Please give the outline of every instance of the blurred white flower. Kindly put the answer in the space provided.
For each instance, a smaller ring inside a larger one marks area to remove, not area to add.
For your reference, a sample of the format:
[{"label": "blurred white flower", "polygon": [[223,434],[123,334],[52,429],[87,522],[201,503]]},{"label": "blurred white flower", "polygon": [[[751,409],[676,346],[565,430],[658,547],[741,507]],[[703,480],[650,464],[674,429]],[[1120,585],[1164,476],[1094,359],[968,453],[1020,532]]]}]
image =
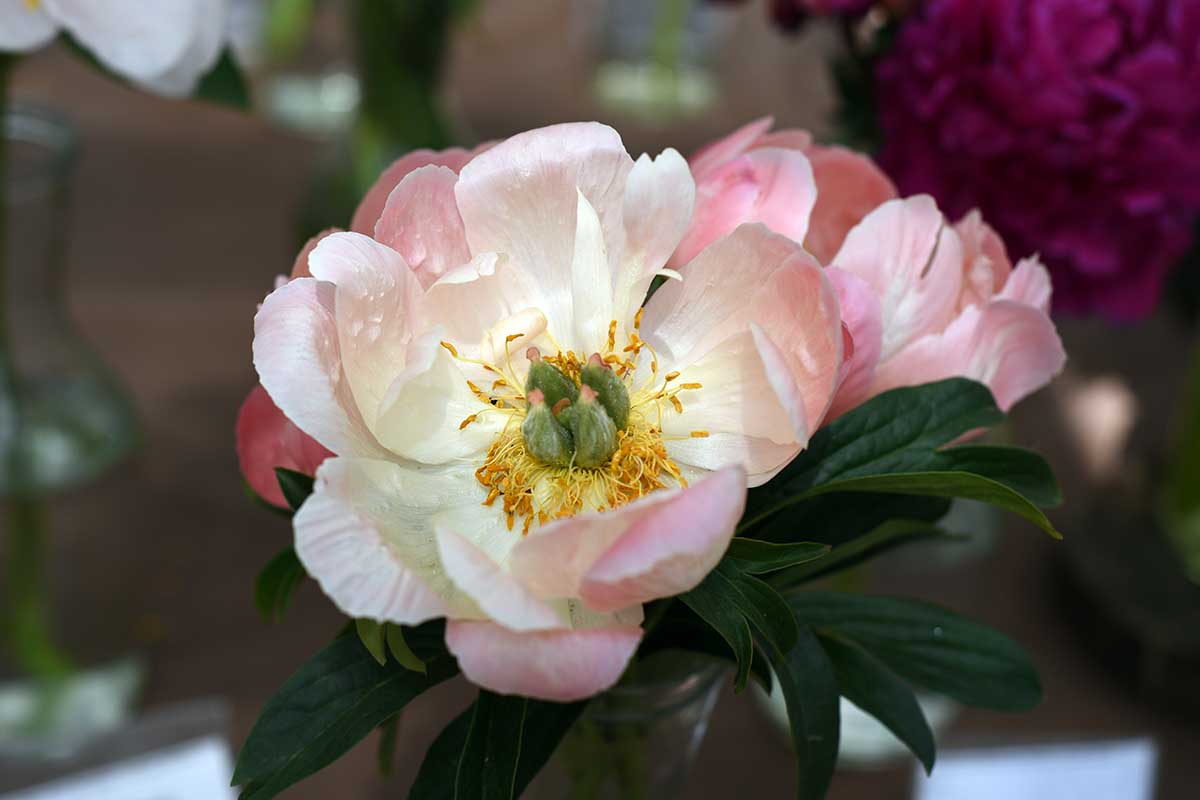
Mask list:
[{"label": "blurred white flower", "polygon": [[107,68],[137,85],[162,95],[177,97],[190,95],[201,77],[215,65],[228,36],[229,0],[36,0],[0,0],[0,51],[28,52],[46,45],[61,31],[65,31]]}]

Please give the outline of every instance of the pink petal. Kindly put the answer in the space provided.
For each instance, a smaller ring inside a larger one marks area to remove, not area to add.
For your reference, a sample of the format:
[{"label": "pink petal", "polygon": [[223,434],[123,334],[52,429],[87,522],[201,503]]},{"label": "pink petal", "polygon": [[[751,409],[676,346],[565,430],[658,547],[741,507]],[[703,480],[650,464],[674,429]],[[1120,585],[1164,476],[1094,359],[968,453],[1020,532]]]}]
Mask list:
[{"label": "pink petal", "polygon": [[629,330],[633,316],[643,303],[655,274],[664,267],[687,231],[695,203],[695,185],[687,164],[674,149],[666,149],[655,160],[644,154],[636,162],[627,179],[623,209],[623,221],[627,239],[624,264],[614,277],[613,307],[619,322]]},{"label": "pink petal", "polygon": [[872,390],[874,394],[899,386],[914,385],[955,376],[967,377],[989,385],[1000,409],[1007,410],[1021,399],[1046,384],[1060,371],[1065,362],[1065,353],[1052,321],[1045,313],[1036,308],[1007,300],[996,300],[983,307],[969,306],[943,332],[918,339],[880,367]]},{"label": "pink petal", "polygon": [[402,156],[386,169],[367,192],[354,213],[349,230],[368,235],[372,234],[390,195],[404,177],[418,168],[428,165],[444,166],[458,173],[470,160],[475,153],[459,148],[452,148],[441,151],[422,149],[413,151]]},{"label": "pink petal", "polygon": [[471,598],[488,617],[512,631],[530,631],[563,628],[565,624],[552,608],[532,594],[480,548],[449,528],[439,524],[437,531],[437,542],[442,565],[449,577],[462,592]]},{"label": "pink petal", "polygon": [[689,159],[691,170],[698,180],[703,178],[718,167],[750,150],[772,126],[774,122],[772,117],[766,116],[753,121],[739,128],[726,136],[707,145],[694,153]]},{"label": "pink petal", "polygon": [[1037,309],[1044,314],[1049,314],[1052,292],[1052,287],[1049,274],[1045,267],[1035,257],[1021,260],[1009,277],[998,297],[1027,305]]},{"label": "pink petal", "polygon": [[334,227],[325,229],[306,241],[295,260],[290,274],[290,278],[312,277],[309,267],[309,257],[320,241],[329,235],[334,233],[343,232],[338,228]]},{"label": "pink petal", "polygon": [[842,245],[849,231],[878,206],[898,195],[890,179],[867,157],[840,147],[814,147],[805,151],[811,162],[817,189],[817,197],[804,245],[823,264],[829,264]]},{"label": "pink petal", "polygon": [[878,297],[882,313],[883,335],[881,359],[886,360],[908,343],[924,335],[939,332],[949,323],[956,311],[962,280],[963,249],[958,236],[945,222],[932,198],[922,195],[906,199],[889,201],[872,212],[850,232],[834,260],[834,265],[856,275],[870,285]]},{"label": "pink petal", "polygon": [[626,178],[634,165],[615,130],[596,123],[569,123],[521,133],[476,156],[462,171],[454,192],[472,253],[495,252],[509,257],[532,278],[539,295],[532,304],[545,312],[550,328],[557,335],[574,331],[571,270],[578,216],[578,196],[581,192],[598,216],[605,239],[605,250],[611,265],[618,265],[624,247],[622,217]]},{"label": "pink petal", "polygon": [[954,226],[963,244],[964,262],[964,279],[960,307],[967,305],[979,305],[987,302],[1004,287],[1012,271],[1012,267],[1003,242],[996,232],[984,222],[980,213],[976,210],[969,213]]},{"label": "pink petal", "polygon": [[[716,472],[686,489],[658,492],[616,509],[579,515],[538,527],[512,548],[510,564],[516,579],[542,597],[576,597],[591,580],[603,607],[596,610],[613,610],[687,589],[670,587],[698,583],[711,568],[703,566],[723,553],[745,503],[745,471],[735,466]],[[606,602],[619,594],[652,591],[664,592],[620,603]],[[612,553],[617,552],[608,573],[592,578],[592,571]],[[635,564],[629,560],[639,551],[647,557]],[[646,544],[655,537],[662,540],[656,548]],[[621,545],[628,537],[633,544]],[[612,582],[615,589],[602,585]]]},{"label": "pink petal", "polygon": [[799,150],[808,154],[813,144],[812,134],[802,129],[785,129],[783,130],[766,133],[755,142],[752,149],[771,148],[781,148]]},{"label": "pink petal", "polygon": [[457,174],[448,167],[429,165],[415,169],[404,177],[390,194],[380,217],[374,226],[374,238],[400,253],[426,289],[448,272],[468,262],[471,258],[454,195],[454,187],[458,179]]},{"label": "pink petal", "polygon": [[843,364],[838,390],[826,420],[831,421],[869,398],[882,344],[882,321],[879,300],[871,286],[857,276],[836,267],[830,267],[826,271],[838,295],[843,322],[853,343]]},{"label": "pink petal", "polygon": [[719,166],[698,181],[696,207],[690,228],[672,258],[671,264],[677,267],[691,260],[712,242],[731,233],[742,223],[761,222],[775,232],[802,243],[807,233],[810,215],[817,200],[817,188],[808,159],[800,151],[772,148],[754,150]]},{"label": "pink petal", "polygon": [[[665,283],[646,305],[642,325],[643,337],[655,348],[664,363],[684,372],[683,381],[692,381],[688,367],[719,356],[719,349],[739,345],[738,335],[749,331],[751,323],[758,324],[778,351],[804,408],[805,431],[790,425],[790,431],[767,434],[775,443],[794,442],[802,445],[829,409],[841,369],[843,340],[837,298],[825,272],[795,241],[769,232],[762,225],[746,225],[713,244],[684,268],[684,280]],[[778,400],[786,405],[792,390],[780,392],[780,372],[762,372],[769,351],[760,346],[751,361],[741,354],[731,366],[709,364],[706,378],[697,378],[709,391],[695,396],[701,402],[740,375],[770,378]],[[748,409],[744,413],[746,434],[765,433],[761,425],[775,420],[775,416],[761,417]],[[687,448],[699,449],[721,445],[716,438],[684,443]],[[681,398],[687,414],[690,394]]]},{"label": "pink petal", "polygon": [[260,384],[250,391],[239,412],[236,427],[237,450],[240,468],[244,478],[257,495],[272,504],[284,508],[288,505],[276,478],[275,467],[281,467],[312,476],[322,462],[333,454],[294,425],[273,402]]},{"label": "pink petal", "polygon": [[413,336],[423,294],[421,286],[400,255],[390,248],[358,233],[344,232],[330,235],[320,241],[309,259],[312,275],[336,286],[336,327],[343,371],[366,425],[374,430],[386,392],[405,364],[405,352]]},{"label": "pink petal", "polygon": [[559,702],[568,702],[587,698],[612,687],[618,681],[636,650],[642,635],[640,627],[614,627],[573,630],[519,633],[490,622],[466,621],[449,621],[446,630],[446,646],[457,658],[464,675],[475,685],[503,694],[510,694]]},{"label": "pink petal", "polygon": [[631,526],[587,573],[579,596],[590,607],[599,611],[614,611],[636,604],[689,591],[701,582],[716,565],[726,550],[745,506],[746,492],[746,474],[738,467],[715,473],[685,490],[671,501],[658,506]]},{"label": "pink petal", "polygon": [[256,316],[253,357],[262,385],[286,417],[332,452],[342,455],[386,456],[386,452],[366,427],[342,370],[342,356],[335,323],[335,286],[311,278],[300,278],[284,285],[267,297]]}]

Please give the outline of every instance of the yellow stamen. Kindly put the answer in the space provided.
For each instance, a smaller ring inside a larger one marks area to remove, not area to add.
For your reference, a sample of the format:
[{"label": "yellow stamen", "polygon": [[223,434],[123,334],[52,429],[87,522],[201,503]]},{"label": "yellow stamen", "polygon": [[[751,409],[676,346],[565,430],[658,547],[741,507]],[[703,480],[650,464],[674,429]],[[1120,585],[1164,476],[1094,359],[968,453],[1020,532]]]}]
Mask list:
[{"label": "yellow stamen", "polygon": [[446,341],[441,341],[440,345],[451,353],[452,357],[459,358],[459,354],[454,345]]},{"label": "yellow stamen", "polygon": [[691,438],[708,438],[710,435],[708,431],[702,430],[694,430],[690,432]]}]

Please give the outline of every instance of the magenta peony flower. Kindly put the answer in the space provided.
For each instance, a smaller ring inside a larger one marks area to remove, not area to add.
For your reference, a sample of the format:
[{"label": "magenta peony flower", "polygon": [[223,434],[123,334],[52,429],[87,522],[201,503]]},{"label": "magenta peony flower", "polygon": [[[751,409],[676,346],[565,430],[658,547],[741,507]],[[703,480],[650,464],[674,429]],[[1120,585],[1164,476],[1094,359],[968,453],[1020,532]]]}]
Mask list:
[{"label": "magenta peony flower", "polygon": [[1200,3],[1190,0],[930,0],[901,30],[892,53],[878,66],[877,81],[884,145],[880,160],[904,194],[931,192],[953,218],[979,207],[1018,257],[1039,252],[1053,272],[1056,310],[1095,311],[1117,318],[1138,318],[1153,309],[1165,274],[1189,246],[1191,223],[1200,207]]}]

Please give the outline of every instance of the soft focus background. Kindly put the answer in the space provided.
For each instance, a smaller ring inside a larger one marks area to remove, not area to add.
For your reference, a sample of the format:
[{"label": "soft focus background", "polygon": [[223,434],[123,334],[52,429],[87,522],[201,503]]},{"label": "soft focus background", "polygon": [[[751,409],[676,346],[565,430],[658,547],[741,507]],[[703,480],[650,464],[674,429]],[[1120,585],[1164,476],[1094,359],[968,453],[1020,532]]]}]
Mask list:
[{"label": "soft focus background", "polygon": [[[24,61],[14,78],[13,97],[62,109],[78,127],[82,146],[68,233],[69,303],[83,329],[130,387],[142,416],[145,443],[135,457],[98,483],[53,500],[51,577],[61,638],[84,664],[138,652],[148,665],[144,708],[211,695],[232,703],[231,742],[239,746],[266,698],[341,626],[341,618],[310,581],[299,590],[283,624],[266,625],[251,602],[255,575],[288,540],[289,524],[246,501],[233,447],[234,415],[255,379],[250,361],[251,315],[277,275],[288,270],[299,244],[298,220],[309,204],[316,167],[329,157],[329,145],[285,131],[258,115],[243,115],[199,103],[163,101],[108,81],[56,47]],[[812,27],[799,37],[780,36],[756,6],[725,9],[708,51],[718,99],[695,117],[655,123],[600,107],[591,88],[605,49],[594,2],[489,0],[455,36],[445,93],[467,144],[562,120],[601,119],[619,128],[633,154],[673,146],[685,152],[759,115],[774,114],[780,127],[805,127],[827,137],[834,98],[823,61],[836,42],[831,30]],[[880,562],[880,586],[936,599],[976,615],[1022,643],[1040,667],[1047,699],[1038,710],[1015,716],[969,710],[953,724],[942,748],[1149,735],[1161,746],[1159,798],[1192,798],[1200,781],[1200,717],[1127,681],[1127,648],[1107,635],[1065,576],[1063,549],[1023,522],[1009,517],[993,551],[924,579],[914,560]],[[1063,481],[1068,503],[1053,518],[1074,542],[1086,542],[1092,493],[1079,446],[1103,437],[1088,421],[1067,427],[1062,415],[1070,391],[1107,374],[1137,384],[1142,418],[1137,435],[1162,442],[1168,405],[1181,382],[1185,334],[1162,315],[1135,326],[1117,329],[1099,322],[1063,321],[1072,370],[1061,383],[1017,408],[1011,436],[1047,455]],[[788,797],[795,777],[786,745],[754,702],[727,691],[717,708],[686,797]],[[336,764],[281,795],[290,798],[378,798],[403,796],[429,741],[467,701],[466,687],[456,681],[414,704],[403,716],[396,773],[386,780],[377,776],[373,736]],[[908,797],[912,766],[903,760],[879,770],[838,772],[830,797],[837,799]]]}]

